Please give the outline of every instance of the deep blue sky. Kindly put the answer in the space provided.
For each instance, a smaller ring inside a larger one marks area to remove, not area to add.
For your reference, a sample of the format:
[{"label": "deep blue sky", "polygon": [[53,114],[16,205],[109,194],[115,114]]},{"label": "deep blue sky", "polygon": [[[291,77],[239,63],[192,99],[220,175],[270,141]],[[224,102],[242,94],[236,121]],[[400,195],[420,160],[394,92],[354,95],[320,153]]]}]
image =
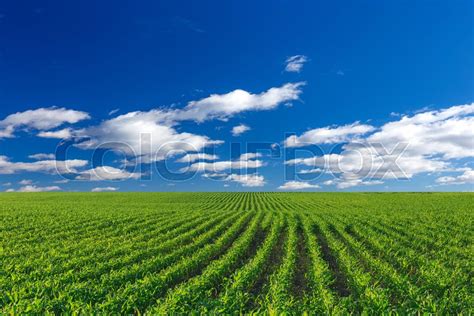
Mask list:
[{"label": "deep blue sky", "polygon": [[[0,2],[0,120],[13,113],[44,107],[58,106],[89,113],[92,119],[78,123],[77,127],[94,125],[111,118],[107,112],[120,108],[116,115],[138,110],[146,111],[159,107],[184,107],[187,102],[240,89],[256,93],[291,82],[307,82],[299,99],[290,107],[281,105],[271,111],[250,111],[231,117],[228,122],[212,121],[201,124],[183,122],[177,129],[226,141],[219,148],[219,157],[229,159],[229,141],[264,141],[282,143],[288,131],[299,135],[309,129],[333,125],[343,125],[358,121],[379,127],[396,118],[389,113],[412,114],[421,109],[437,110],[473,102],[474,75],[473,1],[373,1],[6,1]],[[142,188],[137,181],[107,183],[71,182],[61,186],[66,190],[89,190],[93,187],[110,185],[125,190],[195,190],[197,182],[202,190],[243,189],[273,190],[285,182],[282,160],[274,160],[258,172],[265,175],[266,187],[244,188],[236,183],[227,188],[222,187],[223,183],[197,177],[193,180],[170,186],[158,177]],[[53,152],[59,140],[39,138],[29,132],[19,131],[14,138],[0,139],[0,153],[15,162],[28,161],[29,154]],[[424,173],[408,182],[359,187],[353,189],[388,190],[423,190],[434,181]],[[20,179],[33,179],[37,186],[50,186],[57,177],[42,173],[16,173],[12,175],[0,175],[0,182],[11,182],[14,189]],[[286,57],[301,54],[309,59],[300,73],[284,72]],[[238,138],[230,136],[229,129],[242,122],[253,129]],[[467,190],[473,185],[435,187],[430,189]],[[90,159],[90,152],[77,150],[77,158]]]}]

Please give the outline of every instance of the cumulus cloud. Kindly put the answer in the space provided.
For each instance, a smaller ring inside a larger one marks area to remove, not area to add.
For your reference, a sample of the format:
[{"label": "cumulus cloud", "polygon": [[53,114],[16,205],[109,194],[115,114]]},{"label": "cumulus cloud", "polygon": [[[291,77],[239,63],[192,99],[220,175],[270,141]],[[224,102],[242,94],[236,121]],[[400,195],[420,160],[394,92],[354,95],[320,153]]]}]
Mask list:
[{"label": "cumulus cloud", "polygon": [[0,138],[13,137],[15,130],[22,128],[30,130],[35,130],[44,131],[56,128],[66,123],[73,124],[86,119],[90,118],[89,114],[81,111],[77,111],[64,108],[51,107],[47,108],[42,108],[15,113],[8,116],[4,119],[0,121]]},{"label": "cumulus cloud", "polygon": [[453,176],[446,176],[440,177],[435,180],[438,184],[442,185],[463,184],[470,184],[474,183],[474,170],[467,167],[461,175]]},{"label": "cumulus cloud", "polygon": [[361,179],[347,179],[341,178],[339,179],[329,180],[324,182],[323,184],[326,185],[334,185],[339,189],[344,189],[352,187],[366,185],[364,186],[382,184],[385,182],[378,180],[365,181]]},{"label": "cumulus cloud", "polygon": [[337,127],[326,127],[313,129],[304,133],[300,136],[292,135],[285,140],[285,146],[290,147],[300,147],[307,146],[310,144],[333,144],[347,142],[353,139],[354,137],[363,135],[368,133],[374,131],[374,127],[369,125],[361,124],[358,122]]},{"label": "cumulus cloud", "polygon": [[170,120],[171,116],[167,113],[160,110],[153,110],[146,112],[131,112],[103,122],[100,125],[83,129],[76,132],[76,136],[88,139],[77,146],[84,149],[93,149],[100,145],[105,148],[123,152],[130,156],[137,157],[142,156],[142,162],[151,162],[165,159],[170,152],[196,152],[212,144],[218,144],[222,142],[212,140],[205,136],[198,135],[184,132],[179,132],[171,125],[175,124]]},{"label": "cumulus cloud", "polygon": [[[299,136],[306,139],[301,142],[295,142],[295,139],[287,140],[287,145],[295,147],[295,144],[338,142],[347,143],[342,146],[342,152],[307,158],[298,158],[285,162],[288,164],[303,165],[321,169],[334,175],[338,178],[338,187],[343,188],[359,185],[381,184],[380,180],[389,179],[407,179],[421,173],[438,172],[445,172],[451,170],[458,159],[474,157],[474,119],[472,115],[474,111],[474,104],[467,104],[434,111],[420,112],[412,116],[403,116],[398,120],[387,123],[376,129],[370,126],[361,127],[358,123],[343,126],[339,128],[330,128],[316,129],[317,133]],[[321,130],[328,132],[330,136],[321,134]],[[440,180],[445,182],[451,180],[445,178]],[[356,127],[356,132],[351,128]]]},{"label": "cumulus cloud", "polygon": [[241,169],[239,170],[248,169],[254,169],[263,166],[263,162],[260,160],[228,160],[230,161],[207,162],[198,162],[193,164],[188,168],[183,168],[182,170],[183,172],[188,171],[204,172],[213,173],[228,170],[232,170]]},{"label": "cumulus cloud", "polygon": [[98,181],[115,180],[119,180],[136,179],[140,178],[141,174],[137,173],[129,172],[125,170],[116,168],[109,166],[102,166],[80,172],[76,177],[76,180]]},{"label": "cumulus cloud", "polygon": [[285,71],[290,72],[294,72],[299,73],[302,69],[304,65],[308,60],[307,56],[301,55],[293,55],[295,56],[287,57],[286,62]]},{"label": "cumulus cloud", "polygon": [[37,134],[38,137],[46,138],[65,139],[71,138],[73,135],[73,130],[70,128],[67,128],[63,129],[55,131],[43,131]]},{"label": "cumulus cloud", "polygon": [[275,87],[271,88],[266,91],[259,94],[253,94],[241,89],[235,90],[226,94],[213,94],[206,98],[196,101],[191,101],[184,109],[174,111],[171,116],[176,120],[192,120],[201,122],[212,119],[226,119],[238,113],[249,111],[258,111],[274,109],[281,104],[297,100],[302,92],[301,88],[306,83],[302,82],[296,83],[287,83],[280,87]]},{"label": "cumulus cloud", "polygon": [[474,103],[456,106],[441,110],[422,112],[410,117],[405,115],[399,120],[385,124],[381,129],[367,138],[367,142],[383,144],[387,148],[392,148],[399,143],[405,143],[409,145],[407,149],[407,154],[411,156],[425,156],[432,157],[439,154],[443,159],[474,157],[474,118],[472,115],[474,112]]},{"label": "cumulus cloud", "polygon": [[230,181],[240,183],[242,186],[247,187],[260,187],[265,185],[265,180],[263,176],[255,174],[229,174],[225,179],[226,181]]},{"label": "cumulus cloud", "polygon": [[[42,192],[57,191],[61,190],[61,188],[57,186],[52,186],[40,187],[33,185],[26,185],[17,190],[16,192]],[[15,191],[11,189],[7,191],[9,192],[13,192]]]},{"label": "cumulus cloud", "polygon": [[252,159],[259,158],[262,156],[260,153],[243,153],[245,154],[241,154],[241,157],[240,155],[239,160],[243,161],[247,161]]},{"label": "cumulus cloud", "polygon": [[278,187],[278,189],[283,190],[299,190],[306,189],[319,188],[319,185],[313,184],[307,183],[309,182],[297,181],[289,181],[284,184]]},{"label": "cumulus cloud", "polygon": [[250,130],[250,127],[246,125],[242,124],[239,125],[235,126],[234,126],[231,131],[233,136],[238,136]]},{"label": "cumulus cloud", "polygon": [[38,154],[33,154],[28,156],[28,158],[38,160],[51,160],[55,159],[55,155],[51,153],[36,153]]},{"label": "cumulus cloud", "polygon": [[112,187],[108,186],[110,187],[97,187],[92,189],[91,192],[107,192],[116,191],[119,189],[116,187]]},{"label": "cumulus cloud", "polygon": [[32,180],[28,179],[24,179],[20,181],[19,184],[22,185],[30,185],[34,182]]},{"label": "cumulus cloud", "polygon": [[5,156],[0,156],[0,174],[12,174],[22,172],[38,172],[55,174],[56,173],[62,174],[71,173],[78,173],[77,168],[83,167],[88,164],[88,161],[75,159],[62,161],[54,160],[42,160],[34,162],[12,162]]},{"label": "cumulus cloud", "polygon": [[198,160],[216,160],[220,158],[216,155],[214,155],[203,153],[193,153],[191,154],[187,154],[179,159],[178,158],[177,162],[186,163],[194,162]]},{"label": "cumulus cloud", "polygon": [[304,169],[299,171],[298,173],[303,174],[308,174],[321,173],[324,171],[320,168],[313,168],[311,169]]},{"label": "cumulus cloud", "polygon": [[197,162],[192,164],[187,168],[182,168],[181,171],[184,172],[188,171],[201,172],[205,172],[208,174],[217,174],[220,172],[227,170],[236,170],[255,169],[260,167],[264,165],[261,160],[255,159],[261,156],[259,153],[245,153],[240,156],[237,160],[220,161],[210,162]]},{"label": "cumulus cloud", "polygon": [[[222,141],[211,139],[207,136],[181,131],[181,121],[193,121],[198,123],[214,119],[225,120],[234,115],[247,111],[259,111],[273,109],[282,104],[297,100],[302,92],[303,82],[285,84],[279,87],[273,87],[260,93],[253,93],[238,89],[225,94],[214,94],[202,99],[189,102],[183,109],[165,108],[132,112],[117,116],[103,121],[99,124],[79,129],[73,129],[69,127],[57,130],[57,128],[66,123],[75,123],[89,118],[89,114],[84,112],[53,107],[21,112],[10,115],[0,122],[0,137],[12,137],[15,130],[19,128],[39,130],[38,136],[46,138],[75,139],[75,146],[85,150],[101,148],[123,153],[129,157],[133,157],[131,162],[148,163],[164,159],[173,154],[192,152],[198,152],[207,146],[222,144]],[[116,111],[111,111],[111,116]]]},{"label": "cumulus cloud", "polygon": [[287,161],[286,164],[295,165],[303,165],[321,169],[325,172],[349,178],[367,178],[390,179],[408,179],[419,173],[440,171],[449,167],[449,163],[443,161],[430,159],[422,156],[404,156],[402,152],[400,156],[382,153],[368,145],[356,145],[344,147],[343,151],[339,154],[328,154],[321,156],[306,158],[299,158]]}]

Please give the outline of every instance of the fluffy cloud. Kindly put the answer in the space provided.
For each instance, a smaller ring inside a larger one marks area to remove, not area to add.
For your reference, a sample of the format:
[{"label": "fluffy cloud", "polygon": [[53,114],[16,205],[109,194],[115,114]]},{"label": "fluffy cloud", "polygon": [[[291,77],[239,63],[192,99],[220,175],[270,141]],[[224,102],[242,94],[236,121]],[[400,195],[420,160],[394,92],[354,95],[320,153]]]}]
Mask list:
[{"label": "fluffy cloud", "polygon": [[293,181],[289,181],[284,184],[278,187],[278,189],[283,190],[297,190],[306,189],[319,188],[319,185],[311,184],[307,182]]},{"label": "fluffy cloud", "polygon": [[229,174],[225,179],[226,181],[230,181],[240,183],[242,186],[247,187],[260,187],[265,185],[265,180],[263,176],[255,174]]},{"label": "fluffy cloud", "polygon": [[231,132],[233,136],[238,136],[250,130],[250,127],[246,125],[242,124],[238,125],[233,127]]},{"label": "fluffy cloud", "polygon": [[236,160],[232,161],[228,161],[208,162],[198,162],[193,164],[188,168],[183,168],[182,170],[183,172],[188,171],[204,172],[213,173],[219,172],[227,170],[232,170],[241,169],[239,170],[248,169],[254,169],[263,166],[263,162],[259,160]]},{"label": "fluffy cloud", "polygon": [[182,110],[173,111],[171,116],[175,120],[192,120],[201,122],[212,119],[225,119],[238,113],[246,111],[257,111],[274,109],[281,104],[297,100],[302,92],[301,88],[305,83],[300,82],[296,83],[288,83],[280,87],[275,87],[271,88],[266,91],[259,94],[253,94],[244,90],[238,89],[223,95],[214,94],[206,98],[196,101],[192,101]]},{"label": "fluffy cloud", "polygon": [[220,161],[212,162],[199,162],[191,164],[188,168],[182,168],[181,171],[184,172],[190,171],[199,172],[205,172],[208,174],[215,174],[227,170],[234,170],[238,169],[242,170],[249,169],[254,169],[263,166],[263,161],[254,158],[260,157],[260,154],[256,153],[245,153],[240,156],[237,160]]},{"label": "fluffy cloud", "polygon": [[116,180],[138,179],[142,175],[139,173],[134,173],[108,166],[102,166],[83,171],[79,173],[76,177],[77,180],[97,181]]},{"label": "fluffy cloud", "polygon": [[0,137],[12,137],[15,130],[19,128],[33,129],[43,131],[56,128],[66,123],[74,124],[82,120],[88,119],[90,118],[88,113],[62,108],[51,107],[49,108],[41,108],[33,110],[29,110],[22,112],[18,112],[10,115],[0,122]]},{"label": "fluffy cloud", "polygon": [[142,156],[142,162],[152,162],[156,160],[163,160],[172,152],[180,152],[199,151],[205,147],[212,144],[218,144],[221,142],[210,140],[208,137],[184,132],[180,133],[172,126],[173,122],[170,119],[169,113],[158,110],[152,110],[148,112],[131,112],[103,122],[99,126],[91,127],[76,132],[76,136],[87,138],[88,140],[79,144],[79,147],[85,149],[93,149],[100,145],[105,148],[111,149],[117,151],[121,151],[130,156],[137,157]]},{"label": "fluffy cloud", "polygon": [[19,184],[22,185],[30,185],[34,182],[32,180],[28,179],[24,179],[20,181]]},{"label": "fluffy cloud", "polygon": [[343,179],[337,179],[325,181],[323,184],[326,185],[335,185],[339,189],[344,189],[352,187],[366,185],[366,186],[371,185],[375,185],[382,184],[385,182],[378,180],[366,181],[359,179],[347,179],[341,178]]},{"label": "fluffy cloud", "polygon": [[299,171],[298,173],[303,174],[308,174],[321,173],[324,171],[320,168],[313,168],[311,169],[304,169]]},{"label": "fluffy cloud", "polygon": [[330,144],[341,143],[350,141],[354,137],[363,135],[373,131],[374,127],[356,122],[355,123],[337,127],[329,127],[317,128],[306,132],[300,136],[292,135],[285,140],[285,146],[290,147],[302,147],[311,144]]},{"label": "fluffy cloud", "polygon": [[260,93],[251,93],[244,90],[238,89],[225,94],[213,94],[208,97],[190,102],[182,109],[165,108],[146,111],[139,111],[127,113],[104,121],[97,125],[79,129],[66,128],[54,130],[65,123],[75,123],[89,118],[88,113],[53,107],[27,111],[10,115],[0,122],[0,137],[12,137],[15,130],[21,128],[39,130],[38,137],[65,139],[70,138],[75,139],[75,145],[83,150],[96,149],[99,145],[104,149],[125,153],[133,163],[150,163],[183,152],[199,152],[205,147],[223,143],[219,140],[213,140],[206,136],[180,131],[180,125],[182,121],[189,121],[202,122],[213,119],[225,120],[234,115],[246,111],[270,110],[282,104],[297,100],[302,92],[303,82],[285,84],[279,87],[274,87]]},{"label": "fluffy cloud", "polygon": [[119,189],[116,187],[112,187],[108,186],[110,187],[97,187],[92,189],[91,192],[107,192],[116,191]]},{"label": "fluffy cloud", "polygon": [[438,184],[442,185],[459,184],[469,184],[474,183],[474,170],[469,168],[466,168],[462,174],[457,176],[446,176],[440,177],[435,180]]},{"label": "fluffy cloud", "polygon": [[240,155],[239,160],[243,161],[247,161],[253,159],[260,158],[262,155],[259,153],[243,153],[245,154],[241,154],[241,157]]},{"label": "fluffy cloud", "polygon": [[[474,119],[472,115],[474,111],[474,104],[466,104],[436,111],[426,111],[410,116],[403,116],[399,120],[387,123],[370,134],[374,129],[368,126],[362,128],[357,124],[347,125],[340,128],[330,128],[316,129],[318,137],[308,136],[306,140],[313,139],[312,143],[327,143],[327,139],[345,142],[340,153],[327,154],[322,156],[295,159],[285,162],[289,164],[304,165],[322,169],[326,172],[334,174],[337,178],[337,185],[340,189],[358,185],[366,185],[381,184],[380,180],[393,178],[400,179],[406,179],[422,173],[451,171],[457,159],[474,157]],[[321,136],[320,130],[328,132],[340,131],[328,137]],[[440,178],[443,182],[458,181],[448,178]],[[350,127],[357,127],[357,133],[349,132],[354,130]],[[354,135],[358,135],[357,139],[350,139]],[[289,145],[295,145],[293,138]]]},{"label": "fluffy cloud", "polygon": [[83,167],[87,165],[88,161],[75,159],[71,160],[60,161],[56,160],[42,160],[34,162],[12,162],[5,156],[0,156],[0,174],[12,174],[20,172],[39,172],[55,174],[56,173],[62,174],[71,173],[77,173],[77,168]]},{"label": "fluffy cloud", "polygon": [[38,137],[47,138],[66,139],[71,138],[73,130],[70,128],[66,128],[64,129],[63,129],[55,131],[43,131],[37,134]]},{"label": "fluffy cloud", "polygon": [[187,154],[179,159],[178,158],[177,162],[186,163],[194,162],[198,160],[217,160],[219,157],[217,155],[213,155],[204,153],[194,153],[192,154]]},{"label": "fluffy cloud", "polygon": [[37,160],[51,160],[55,159],[55,155],[51,153],[49,154],[43,153],[39,153],[37,154],[33,154],[28,156],[29,158]]},{"label": "fluffy cloud", "polygon": [[[61,190],[61,188],[57,186],[52,186],[40,187],[33,185],[26,185],[17,190],[16,192],[42,192],[57,191]],[[11,189],[6,192],[13,192],[16,190]]]},{"label": "fluffy cloud", "polygon": [[299,73],[302,69],[304,65],[308,60],[306,56],[302,55],[293,55],[295,56],[288,57],[286,60],[286,64],[285,71],[290,72],[295,72]]},{"label": "fluffy cloud", "polygon": [[383,145],[387,148],[394,148],[396,144],[403,143],[408,144],[407,155],[414,156],[424,156],[431,157],[439,155],[444,159],[474,157],[474,118],[472,115],[474,112],[474,103],[470,104],[455,106],[437,111],[430,111],[419,113],[411,117],[407,116],[403,116],[400,120],[385,124],[381,129],[367,138],[368,143],[378,143]]},{"label": "fluffy cloud", "polygon": [[344,150],[339,154],[328,154],[321,156],[306,158],[301,158],[287,161],[286,163],[292,165],[303,165],[321,169],[325,172],[349,178],[407,179],[419,173],[441,171],[449,167],[449,163],[439,160],[435,160],[420,156],[403,156],[403,152],[399,158],[396,155],[382,154],[371,146],[354,145],[344,147]]}]

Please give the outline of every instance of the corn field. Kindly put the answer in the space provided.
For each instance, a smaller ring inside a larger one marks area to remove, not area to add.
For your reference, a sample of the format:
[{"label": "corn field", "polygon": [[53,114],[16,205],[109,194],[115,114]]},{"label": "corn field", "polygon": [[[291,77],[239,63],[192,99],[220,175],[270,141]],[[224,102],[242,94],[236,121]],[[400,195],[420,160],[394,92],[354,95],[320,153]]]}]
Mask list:
[{"label": "corn field", "polygon": [[474,312],[473,261],[474,193],[267,193],[60,193],[0,194],[0,314],[58,314],[62,313],[137,314],[187,314],[192,312],[202,314],[298,314],[399,313],[469,314]]}]

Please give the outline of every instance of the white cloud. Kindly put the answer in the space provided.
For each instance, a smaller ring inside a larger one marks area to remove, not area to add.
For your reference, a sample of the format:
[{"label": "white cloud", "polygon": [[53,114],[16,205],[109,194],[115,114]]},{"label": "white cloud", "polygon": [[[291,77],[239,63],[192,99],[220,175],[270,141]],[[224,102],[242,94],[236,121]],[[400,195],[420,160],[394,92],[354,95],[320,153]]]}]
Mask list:
[{"label": "white cloud", "polygon": [[65,139],[71,138],[73,136],[72,134],[73,130],[70,128],[66,128],[64,129],[63,129],[55,131],[43,131],[37,134],[38,137],[46,138]]},{"label": "white cloud", "polygon": [[297,190],[306,189],[319,188],[319,185],[311,184],[307,182],[293,181],[289,181],[284,184],[278,187],[278,189],[283,190]]},{"label": "white cloud", "polygon": [[367,138],[367,142],[383,144],[387,148],[392,148],[399,143],[405,143],[410,145],[407,149],[407,154],[411,156],[423,156],[432,157],[439,154],[443,159],[474,157],[474,117],[471,116],[474,112],[474,103],[463,105],[455,106],[437,111],[431,111],[419,113],[411,117],[407,116],[403,116],[400,120],[384,124],[381,129]]},{"label": "white cloud", "polygon": [[301,87],[306,83],[302,82],[296,83],[288,83],[280,87],[275,87],[271,88],[266,91],[259,94],[253,94],[244,90],[238,89],[223,95],[214,94],[206,98],[196,101],[191,101],[184,109],[180,110],[174,111],[172,116],[176,120],[192,120],[201,122],[212,119],[226,119],[231,116],[246,111],[257,111],[274,109],[281,104],[297,100],[302,92]]},{"label": "white cloud", "polygon": [[202,177],[207,178],[221,180],[225,179],[228,175],[227,173],[204,173],[202,176]]},{"label": "white cloud", "polygon": [[[17,192],[40,192],[57,191],[61,190],[61,188],[57,186],[52,186],[40,187],[33,185],[26,185],[17,190]],[[14,191],[10,191],[8,192],[12,192]]]},{"label": "white cloud", "polygon": [[24,179],[20,181],[19,184],[22,185],[30,185],[34,182],[32,180],[28,179]]},{"label": "white cloud", "polygon": [[121,109],[117,108],[115,109],[114,109],[110,111],[109,111],[108,115],[110,116],[116,113]]},{"label": "white cloud", "polygon": [[310,174],[317,173],[321,173],[324,171],[320,168],[315,168],[311,169],[305,169],[298,172],[298,173],[303,174]]},{"label": "white cloud", "polygon": [[37,154],[33,154],[28,156],[28,158],[29,158],[37,160],[54,160],[55,158],[55,154],[49,153],[51,154],[43,153],[39,153]]},{"label": "white cloud", "polygon": [[112,187],[108,186],[110,187],[97,187],[92,189],[91,192],[107,192],[116,191],[119,189],[116,187]]},{"label": "white cloud", "polygon": [[243,124],[239,124],[241,125],[234,126],[231,131],[233,136],[238,136],[250,130],[251,128],[248,126]]},{"label": "white cloud", "polygon": [[[336,139],[341,142],[349,142],[342,146],[342,152],[307,158],[299,158],[285,162],[289,164],[304,165],[322,169],[337,176],[338,188],[344,188],[359,185],[366,185],[379,184],[379,180],[395,178],[400,179],[411,178],[417,174],[433,172],[446,172],[452,170],[458,159],[474,157],[474,116],[474,103],[435,111],[420,112],[412,116],[404,116],[397,120],[385,124],[369,135],[361,134],[355,139],[346,138],[347,133],[337,134]],[[442,177],[439,182],[459,181]],[[315,138],[319,141],[314,143],[324,143],[325,137]],[[331,128],[324,131],[333,131],[339,128]],[[347,131],[347,125],[342,128]],[[294,145],[293,139],[289,145]]]},{"label": "white cloud", "polygon": [[228,161],[208,162],[198,162],[193,164],[188,168],[184,168],[180,170],[184,172],[187,171],[191,171],[213,173],[217,173],[223,171],[232,169],[236,170],[238,169],[242,170],[247,169],[254,169],[263,166],[263,162],[259,160],[250,160],[246,161],[242,160],[236,160],[232,161]]},{"label": "white cloud", "polygon": [[53,174],[58,173],[62,174],[69,173],[77,173],[77,168],[83,167],[88,164],[88,161],[75,159],[63,161],[53,160],[42,160],[34,162],[12,162],[5,156],[0,156],[0,174],[12,174],[20,172],[38,172],[49,173]]},{"label": "white cloud", "polygon": [[[102,148],[124,153],[139,163],[148,163],[165,159],[170,153],[199,152],[205,147],[223,143],[219,140],[212,140],[208,136],[178,131],[180,122],[188,120],[198,122],[202,122],[213,119],[225,120],[236,114],[246,111],[270,110],[282,104],[297,100],[302,92],[303,82],[285,84],[279,87],[273,87],[259,94],[255,94],[239,89],[230,92],[226,94],[213,94],[208,97],[190,102],[182,109],[165,108],[152,110],[145,112],[139,111],[127,113],[104,121],[97,125],[75,130],[70,128],[59,130],[50,130],[59,126],[64,122],[72,123],[89,117],[87,113],[55,108],[39,109],[40,114],[35,114],[31,111],[25,112],[8,117],[0,128],[0,135],[10,135],[16,126],[20,123],[41,130],[38,136],[42,137],[65,138],[73,138],[77,140],[76,146],[82,149],[95,149],[99,144]],[[48,123],[39,124],[35,121],[28,121],[24,118],[34,117],[41,121],[38,117],[48,115]],[[22,119],[18,118],[20,114]]]},{"label": "white cloud", "polygon": [[204,153],[195,153],[191,154],[187,154],[176,161],[179,162],[184,163],[188,163],[193,162],[199,160],[217,160],[219,157],[217,155],[213,155]]},{"label": "white cloud", "polygon": [[337,127],[327,127],[312,129],[299,136],[292,135],[285,140],[285,146],[290,147],[300,147],[307,146],[310,144],[331,144],[347,142],[357,136],[360,136],[368,133],[374,131],[374,127],[369,125],[361,124],[356,122],[351,124]]},{"label": "white cloud", "polygon": [[244,153],[243,155],[242,153],[239,159],[239,160],[243,161],[247,161],[253,159],[258,158],[262,156],[260,153]]},{"label": "white cloud", "polygon": [[231,174],[224,180],[240,183],[242,186],[247,187],[260,187],[265,185],[265,180],[263,176],[255,174],[242,174],[244,175],[236,174]]},{"label": "white cloud", "polygon": [[141,156],[141,162],[151,162],[165,159],[170,152],[196,152],[212,144],[218,144],[222,142],[214,141],[205,136],[197,135],[184,132],[181,133],[171,126],[174,123],[168,120],[170,119],[169,113],[158,110],[152,110],[148,112],[131,112],[103,122],[100,125],[80,130],[76,132],[76,136],[90,137],[90,140],[78,144],[78,147],[85,149],[93,149],[100,145],[117,151],[122,151],[130,156],[137,157]]},{"label": "white cloud", "polygon": [[336,175],[340,175],[346,178],[353,178],[404,179],[411,178],[418,173],[442,171],[450,165],[446,162],[438,160],[434,160],[420,156],[413,157],[409,156],[402,156],[396,160],[394,156],[380,154],[377,150],[369,146],[365,147],[353,146],[346,146],[340,154],[328,154],[321,156],[306,158],[299,158],[285,162],[291,165],[304,165],[322,169],[323,171]]},{"label": "white cloud", "polygon": [[337,179],[333,180],[329,180],[324,182],[325,185],[335,185],[339,189],[344,189],[357,186],[366,185],[374,185],[383,184],[384,182],[379,180],[363,181],[365,180],[357,179]]},{"label": "white cloud", "polygon": [[76,178],[78,180],[97,181],[116,180],[137,179],[142,175],[139,173],[132,173],[125,170],[119,169],[113,167],[107,166],[101,166],[93,169],[86,170],[79,173]]},{"label": "white cloud", "polygon": [[286,60],[286,64],[285,71],[290,72],[295,72],[299,73],[302,69],[304,65],[308,60],[306,56],[302,55],[293,55],[295,56],[288,57]]},{"label": "white cloud", "polygon": [[469,168],[467,168],[461,175],[455,176],[446,176],[440,177],[436,179],[436,183],[443,185],[456,184],[469,184],[474,183],[474,170]]},{"label": "white cloud", "polygon": [[183,172],[188,172],[192,171],[199,172],[205,172],[209,174],[217,174],[223,171],[233,169],[233,170],[240,169],[240,170],[247,169],[255,169],[260,167],[264,165],[262,161],[255,159],[262,155],[258,153],[245,153],[240,156],[238,160],[219,161],[211,162],[199,162],[191,164],[189,167],[180,169]]},{"label": "white cloud", "polygon": [[63,180],[58,180],[54,181],[54,183],[59,184],[64,184],[69,182],[69,180],[67,179],[61,179]]},{"label": "white cloud", "polygon": [[6,182],[8,183],[4,183],[1,185],[6,186],[10,186],[13,184],[10,182]]},{"label": "white cloud", "polygon": [[74,124],[82,120],[89,119],[90,117],[88,113],[63,108],[51,107],[49,108],[41,108],[33,110],[29,110],[22,112],[18,112],[10,115],[0,122],[0,137],[12,137],[15,130],[19,128],[33,129],[43,131],[56,128],[66,123]]}]

